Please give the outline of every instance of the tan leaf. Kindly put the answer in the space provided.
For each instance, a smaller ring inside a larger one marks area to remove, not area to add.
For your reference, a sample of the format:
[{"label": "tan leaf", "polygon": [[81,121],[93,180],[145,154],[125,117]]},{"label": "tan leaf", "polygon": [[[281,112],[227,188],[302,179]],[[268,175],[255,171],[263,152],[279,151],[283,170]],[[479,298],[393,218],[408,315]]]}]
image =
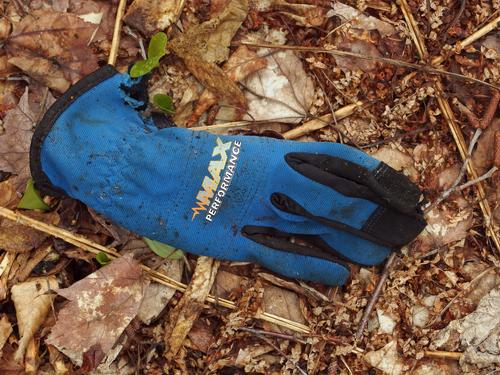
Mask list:
[{"label": "tan leaf", "polygon": [[329,17],[336,16],[340,17],[342,23],[348,22],[350,27],[362,30],[377,30],[382,36],[387,36],[395,33],[396,29],[389,23],[372,16],[367,16],[357,9],[337,1],[332,3],[332,8],[327,15]]},{"label": "tan leaf", "polygon": [[[231,81],[236,82],[240,82],[250,75],[263,68],[267,65],[267,61],[264,57],[259,57],[256,52],[250,50],[245,46],[240,46],[229,58],[227,62],[222,68]],[[201,95],[192,114],[187,123],[188,126],[195,124],[203,113],[213,105],[217,103],[217,98],[212,92],[207,89],[205,89]],[[232,121],[238,120],[237,116],[234,116],[234,110],[233,112]]]},{"label": "tan leaf", "polygon": [[237,85],[226,76],[222,69],[215,64],[227,60],[229,53],[229,44],[245,18],[248,11],[248,6],[246,0],[231,0],[221,14],[201,24],[192,27],[169,43],[167,47],[183,60],[190,72],[209,90],[219,99],[223,99],[229,103],[242,109],[246,108],[245,97]]},{"label": "tan leaf", "polygon": [[0,183],[0,206],[3,207],[11,208],[11,205],[15,204],[19,199],[16,195],[16,190],[13,184],[14,180],[14,179],[10,178],[6,180],[1,182]]},{"label": "tan leaf", "polygon": [[[17,66],[29,75],[57,91],[62,92],[69,86],[63,82],[62,77],[69,83],[74,83],[84,76],[97,69],[97,57],[87,44],[90,42],[96,26],[73,14],[39,10],[31,13],[22,19],[20,23],[15,25],[14,30],[5,46],[10,59],[9,61]],[[58,66],[62,76],[56,72]],[[43,78],[44,71],[48,78]],[[35,59],[35,64],[30,62]]]},{"label": "tan leaf", "polygon": [[[344,70],[350,70],[348,71],[359,70],[366,72],[374,71],[377,67],[377,62],[373,60],[368,60],[351,57],[336,56],[335,60],[338,66]],[[381,54],[374,44],[361,40],[355,40],[353,41],[345,41],[339,44],[339,49],[369,57],[381,57]]]},{"label": "tan leaf", "polygon": [[17,106],[9,111],[3,120],[4,132],[0,134],[0,170],[18,175],[14,185],[17,190],[24,189],[27,180],[30,174],[29,169],[29,151],[32,135],[32,130],[38,115],[53,103],[54,99],[50,93],[47,93],[47,98],[45,102],[45,106],[42,110],[36,105],[30,104],[28,90],[27,86],[24,93],[21,97]]},{"label": "tan leaf", "polygon": [[19,329],[20,337],[19,345],[15,356],[18,361],[22,360],[26,349],[29,342],[44,320],[51,307],[52,296],[49,292],[58,287],[57,279],[53,276],[41,278],[36,278],[23,283],[14,285],[11,289],[12,298],[16,310],[17,322]]},{"label": "tan leaf", "polygon": [[214,282],[216,273],[219,266],[219,261],[201,255],[198,259],[197,264],[190,283],[182,298],[169,315],[165,329],[165,341],[166,347],[165,356],[169,359],[173,359],[179,350],[192,327],[194,322],[198,317],[203,307],[204,302]]},{"label": "tan leaf", "polygon": [[419,175],[417,171],[414,166],[414,162],[412,157],[396,149],[394,149],[388,146],[384,146],[379,149],[371,155],[373,157],[387,164],[394,169],[402,172],[414,181],[417,181]]},{"label": "tan leaf", "polygon": [[128,8],[124,18],[124,21],[131,26],[140,31],[146,36],[151,36],[157,31],[166,29],[177,20],[185,2],[182,0],[172,0],[168,1],[160,0],[134,0]]},{"label": "tan leaf", "polygon": [[68,288],[58,290],[57,293],[68,299],[69,303],[62,308],[58,315],[57,321],[46,341],[68,356],[76,364],[81,366],[83,354],[93,347],[99,347],[104,354],[108,353],[129,323],[136,316],[144,295],[148,281],[143,277],[141,268],[135,260],[128,256],[116,259],[106,266],[77,282]]},{"label": "tan leaf", "polygon": [[227,60],[229,53],[229,46],[232,39],[246,17],[248,10],[248,5],[246,0],[231,0],[221,13],[217,16],[201,24],[192,27],[172,41],[169,46],[177,55],[183,58],[187,55],[197,55],[206,62],[215,63],[219,63]]},{"label": "tan leaf", "polygon": [[[13,330],[12,327],[11,323],[10,323],[6,314],[1,314],[0,321],[0,354],[2,351],[2,349]],[[0,356],[1,358],[1,353]]]},{"label": "tan leaf", "polygon": [[[496,118],[491,124],[483,133],[480,137],[477,144],[476,148],[472,156],[472,161],[477,170],[478,174],[481,175],[485,173],[489,169],[493,166],[495,157],[495,133],[500,131],[500,118]],[[498,151],[497,154],[500,154]]]},{"label": "tan leaf", "polygon": [[[264,288],[263,300],[262,302],[264,311],[299,323],[306,324],[300,308],[300,301],[297,294],[288,290],[270,285]],[[290,333],[289,331],[273,324],[269,324],[269,326],[273,331]],[[264,324],[268,326],[268,323]]]},{"label": "tan leaf", "polygon": [[[143,323],[148,324],[160,314],[175,293],[175,289],[166,286],[158,283],[153,282],[146,288],[145,295],[139,310],[137,316]],[[160,268],[161,272],[171,278],[180,281],[181,279],[183,267],[183,260],[167,260]]]},{"label": "tan leaf", "polygon": [[364,357],[367,362],[372,366],[382,371],[386,374],[391,375],[399,375],[403,373],[404,369],[404,364],[400,355],[397,350],[397,341],[394,340],[390,342],[382,348],[376,351],[368,352]]},{"label": "tan leaf", "polygon": [[246,79],[243,85],[248,89],[246,96],[248,103],[248,120],[275,121],[291,123],[297,123],[307,116],[314,97],[314,85],[312,80],[306,73],[300,60],[293,51],[286,50],[267,55],[267,66]]}]

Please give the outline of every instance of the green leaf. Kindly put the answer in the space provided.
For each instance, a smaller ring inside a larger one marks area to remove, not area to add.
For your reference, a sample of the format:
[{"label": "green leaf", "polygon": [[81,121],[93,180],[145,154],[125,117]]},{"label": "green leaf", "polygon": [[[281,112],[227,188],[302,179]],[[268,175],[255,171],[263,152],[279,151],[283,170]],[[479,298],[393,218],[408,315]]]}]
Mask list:
[{"label": "green leaf", "polygon": [[137,78],[146,74],[150,72],[159,65],[159,61],[166,53],[167,36],[164,32],[159,32],[152,37],[150,43],[148,47],[147,59],[136,62],[133,66],[130,71],[130,76],[133,78]]},{"label": "green leaf", "polygon": [[168,40],[166,34],[162,32],[157,32],[151,39],[149,44],[148,49],[147,55],[148,59],[156,59],[158,60],[166,54],[166,45]]},{"label": "green leaf", "polygon": [[170,115],[174,114],[175,113],[175,109],[174,107],[172,98],[170,96],[163,94],[157,94],[153,97],[153,101],[155,105],[166,113]]},{"label": "green leaf", "polygon": [[161,257],[175,260],[183,258],[183,252],[169,245],[153,240],[143,237],[143,239],[150,249],[156,254]]},{"label": "green leaf", "polygon": [[134,64],[130,71],[130,76],[133,78],[137,78],[147,74],[152,71],[155,67],[159,66],[159,59],[147,59],[149,60],[144,60],[138,61]]},{"label": "green leaf", "polygon": [[31,177],[28,181],[24,194],[17,207],[23,209],[30,209],[32,210],[36,209],[45,211],[51,209],[48,205],[44,203],[37,190],[35,189],[33,180]]},{"label": "green leaf", "polygon": [[106,253],[102,252],[99,252],[95,257],[98,263],[102,265],[106,265],[107,263],[111,262],[111,260]]}]

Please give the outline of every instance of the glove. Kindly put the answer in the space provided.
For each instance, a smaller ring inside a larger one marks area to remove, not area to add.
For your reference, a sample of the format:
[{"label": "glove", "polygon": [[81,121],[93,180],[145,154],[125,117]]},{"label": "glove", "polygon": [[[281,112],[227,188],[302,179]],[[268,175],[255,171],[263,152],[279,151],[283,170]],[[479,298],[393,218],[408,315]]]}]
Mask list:
[{"label": "glove", "polygon": [[379,264],[394,250],[406,244],[419,234],[425,225],[419,206],[420,190],[404,176],[383,163],[353,148],[337,143],[297,142],[250,136],[220,136],[173,126],[162,116],[143,118],[139,109],[146,107],[144,81],[133,80],[126,74],[119,74],[112,66],[105,66],[74,85],[49,109],[35,131],[30,152],[32,174],[39,190],[52,195],[66,194],[83,202],[113,221],[141,235],[193,253],[227,260],[255,262],[285,276],[334,285],[344,284],[349,276],[348,261],[370,266]]}]

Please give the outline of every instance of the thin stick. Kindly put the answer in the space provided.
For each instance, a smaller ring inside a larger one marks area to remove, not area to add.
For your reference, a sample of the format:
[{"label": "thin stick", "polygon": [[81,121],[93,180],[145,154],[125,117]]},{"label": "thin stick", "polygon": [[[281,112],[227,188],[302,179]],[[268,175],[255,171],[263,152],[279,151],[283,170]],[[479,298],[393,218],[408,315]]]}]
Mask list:
[{"label": "thin stick", "polygon": [[114,66],[116,63],[118,52],[120,41],[120,37],[122,24],[122,20],[125,12],[126,0],[120,0],[118,6],[114,26],[113,37],[108,60],[108,64]]},{"label": "thin stick", "polygon": [[359,327],[355,335],[355,341],[361,338],[365,327],[368,321],[370,315],[382,291],[384,285],[392,268],[393,264],[397,257],[397,253],[393,251],[386,263],[382,274],[372,295],[368,304],[363,313],[360,323]]},{"label": "thin stick", "polygon": [[286,139],[295,139],[311,132],[322,128],[330,124],[333,119],[340,120],[353,114],[357,108],[361,107],[364,104],[361,102],[356,102],[358,103],[348,105],[339,109],[332,114],[327,114],[315,119],[309,121],[291,130],[284,133],[283,136]]},{"label": "thin stick", "polygon": [[320,53],[330,54],[334,56],[351,57],[363,60],[376,61],[384,63],[413,69],[426,72],[430,74],[443,75],[457,78],[459,79],[473,82],[490,87],[496,90],[500,90],[500,87],[478,79],[460,74],[447,71],[429,66],[416,64],[388,58],[371,56],[345,51],[333,49],[327,49],[315,47],[300,46],[292,45],[282,45],[262,43],[240,42],[236,42],[231,45],[246,45],[252,47],[270,48],[286,50],[291,50],[303,52]]},{"label": "thin stick", "polygon": [[415,20],[413,16],[406,0],[399,0],[400,6],[404,17],[408,25],[411,36],[419,54],[420,60],[427,61],[429,56],[424,40],[418,28]]},{"label": "thin stick", "polygon": [[424,356],[429,357],[445,359],[460,360],[461,356],[462,358],[463,353],[458,352],[438,351],[424,351]]},{"label": "thin stick", "polygon": [[274,337],[283,339],[297,342],[303,344],[307,344],[307,342],[294,336],[286,334],[268,331],[246,327],[241,327],[237,330],[255,334],[259,334]]},{"label": "thin stick", "polygon": [[[13,221],[19,224],[25,225],[61,239],[91,253],[96,254],[103,252],[113,259],[122,256],[115,249],[109,248],[91,241],[84,237],[55,226],[42,222],[0,206],[0,216]],[[255,315],[255,318],[270,322],[290,329],[296,332],[306,334],[310,334],[311,330],[308,326],[267,312],[260,312]],[[186,291],[187,285],[170,278],[167,276],[144,265],[140,267],[149,275],[151,279],[162,284],[182,292]],[[211,302],[230,309],[236,309],[236,304],[232,301],[208,295],[207,301]]]},{"label": "thin stick", "polygon": [[482,128],[477,128],[471,141],[468,150],[467,156],[463,163],[458,175],[457,176],[451,187],[444,191],[441,195],[436,201],[424,209],[426,213],[438,205],[444,200],[452,193],[457,190],[458,185],[466,173],[467,167],[471,159],[474,148],[482,132]]}]

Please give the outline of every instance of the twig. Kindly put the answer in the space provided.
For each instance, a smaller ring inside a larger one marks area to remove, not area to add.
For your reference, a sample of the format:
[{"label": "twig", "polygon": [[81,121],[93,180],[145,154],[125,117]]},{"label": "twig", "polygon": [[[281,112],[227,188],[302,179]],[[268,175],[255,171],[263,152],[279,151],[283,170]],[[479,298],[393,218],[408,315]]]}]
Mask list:
[{"label": "twig", "polygon": [[283,136],[286,139],[295,139],[311,132],[322,128],[330,124],[334,116],[338,121],[353,114],[357,108],[363,105],[362,101],[357,103],[348,105],[339,109],[332,114],[327,114],[320,117],[316,119],[311,120],[295,128],[284,133]]},{"label": "twig", "polygon": [[301,375],[307,375],[307,371],[306,373],[299,365],[289,358],[288,357],[283,351],[270,340],[261,334],[259,333],[253,332],[254,334],[269,345],[288,361],[290,361]]},{"label": "twig", "polygon": [[388,58],[371,56],[345,51],[334,49],[327,49],[315,47],[288,45],[281,45],[262,43],[257,43],[245,42],[235,42],[231,45],[246,45],[251,47],[270,48],[289,50],[299,51],[303,52],[322,53],[330,54],[334,56],[349,57],[360,59],[362,60],[375,61],[392,65],[400,66],[426,72],[430,74],[449,76],[463,80],[469,81],[490,87],[496,90],[500,90],[500,87],[478,79],[460,74],[447,71],[429,66],[416,64]]},{"label": "twig", "polygon": [[[82,236],[73,233],[66,230],[40,221],[29,217],[22,214],[0,206],[0,216],[20,224],[28,226],[61,239],[91,253],[96,254],[103,252],[113,259],[122,256],[115,249],[106,247],[96,243]],[[292,330],[299,333],[310,334],[311,330],[308,326],[267,312],[257,312],[255,318],[270,322]],[[152,280],[184,293],[188,286],[144,265],[140,266],[149,276]],[[232,301],[216,297],[209,295],[206,300],[208,301],[233,310],[236,309],[236,304]]]},{"label": "twig", "polygon": [[123,17],[125,12],[126,0],[120,0],[118,6],[115,21],[113,33],[112,43],[111,45],[110,52],[108,60],[108,64],[114,66],[116,63],[118,52],[120,42],[120,38],[122,22]]},{"label": "twig", "polygon": [[457,187],[456,190],[460,191],[487,179],[492,177],[494,174],[498,169],[498,167],[494,166],[490,169],[490,170],[481,176],[473,180],[471,180]]},{"label": "twig", "polygon": [[431,357],[435,358],[446,359],[460,360],[461,356],[462,358],[463,353],[458,352],[438,351],[424,351],[424,355],[427,357]]},{"label": "twig", "polygon": [[247,327],[239,327],[238,330],[255,334],[258,334],[280,338],[287,340],[294,341],[303,344],[307,344],[307,342],[292,335],[285,334],[281,333],[273,332]]},{"label": "twig", "polygon": [[411,36],[419,54],[420,60],[424,61],[428,61],[429,55],[426,47],[425,42],[418,28],[415,20],[413,16],[406,0],[399,0],[401,10],[406,21],[408,25]]},{"label": "twig", "polygon": [[373,293],[367,306],[364,311],[357,331],[355,335],[355,341],[361,338],[365,327],[368,321],[370,315],[381,293],[386,280],[387,280],[388,276],[397,257],[397,253],[393,251],[386,263],[382,274]]},{"label": "twig", "polygon": [[468,150],[467,156],[463,163],[458,175],[453,183],[450,188],[444,191],[441,195],[436,201],[425,208],[425,213],[429,212],[432,209],[438,205],[444,200],[452,193],[457,190],[457,186],[464,176],[466,172],[468,164],[471,159],[473,150],[482,132],[481,128],[477,128],[471,141]]},{"label": "twig", "polygon": [[481,124],[481,128],[486,129],[491,123],[498,107],[498,106],[500,99],[500,92],[493,90],[492,97],[487,109],[484,114],[480,124]]}]

